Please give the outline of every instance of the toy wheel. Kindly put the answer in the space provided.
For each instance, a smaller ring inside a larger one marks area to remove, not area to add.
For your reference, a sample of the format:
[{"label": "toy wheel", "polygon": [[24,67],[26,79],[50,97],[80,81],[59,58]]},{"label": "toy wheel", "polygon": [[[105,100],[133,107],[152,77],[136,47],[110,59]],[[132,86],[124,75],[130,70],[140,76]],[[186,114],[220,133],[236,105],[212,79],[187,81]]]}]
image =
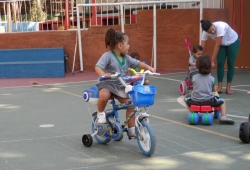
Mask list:
[{"label": "toy wheel", "polygon": [[121,141],[123,138],[123,132],[121,136],[121,137],[115,140],[116,141]]},{"label": "toy wheel", "polygon": [[[140,149],[144,155],[149,156],[151,156],[155,151],[156,144],[156,140],[155,135],[154,135],[148,122],[146,121],[141,121],[141,126],[139,127],[140,133],[136,132],[137,141]],[[141,133],[141,138],[140,136]]]},{"label": "toy wheel", "polygon": [[116,140],[114,141],[118,141],[122,140],[123,136],[123,131],[119,123],[117,123],[117,122],[113,124],[113,127],[114,129],[112,138]]},{"label": "toy wheel", "polygon": [[[109,138],[103,137],[105,136],[94,135],[94,137],[96,140],[97,141],[102,144],[106,144],[112,140]],[[95,130],[95,126],[93,122],[92,123],[92,131],[94,134]],[[94,116],[93,121],[96,122],[97,116],[98,115]]]},{"label": "toy wheel", "polygon": [[219,118],[221,113],[220,110],[215,110],[214,113],[214,119],[215,119]]},{"label": "toy wheel", "polygon": [[186,95],[187,93],[187,86],[185,82],[184,81],[180,83],[180,87],[179,91],[180,89],[180,94],[182,95]]},{"label": "toy wheel", "polygon": [[199,114],[196,112],[192,112],[194,113],[189,113],[188,116],[188,121],[190,125],[197,125],[199,121]]},{"label": "toy wheel", "polygon": [[204,113],[202,116],[202,124],[205,125],[211,125],[213,122],[213,118],[212,114],[208,113]]},{"label": "toy wheel", "polygon": [[91,135],[89,134],[85,134],[84,136],[83,134],[82,141],[83,145],[86,147],[90,147],[92,145],[93,141],[93,139]]},{"label": "toy wheel", "polygon": [[250,130],[249,132],[250,128],[250,123],[249,122],[245,122],[241,124],[239,130],[239,137],[241,141],[245,143],[249,143],[249,134]]}]

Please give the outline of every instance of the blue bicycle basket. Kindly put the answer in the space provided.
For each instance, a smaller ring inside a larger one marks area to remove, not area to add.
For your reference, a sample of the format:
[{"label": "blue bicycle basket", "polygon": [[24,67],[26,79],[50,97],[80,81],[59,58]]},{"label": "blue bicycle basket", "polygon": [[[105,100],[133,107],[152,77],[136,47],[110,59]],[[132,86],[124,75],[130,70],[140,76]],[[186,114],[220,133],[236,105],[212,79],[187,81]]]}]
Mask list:
[{"label": "blue bicycle basket", "polygon": [[133,86],[133,90],[129,92],[130,95],[132,99],[133,105],[137,107],[146,107],[150,106],[154,104],[154,95],[157,92],[155,86],[149,86],[139,85],[135,85],[137,86]]}]

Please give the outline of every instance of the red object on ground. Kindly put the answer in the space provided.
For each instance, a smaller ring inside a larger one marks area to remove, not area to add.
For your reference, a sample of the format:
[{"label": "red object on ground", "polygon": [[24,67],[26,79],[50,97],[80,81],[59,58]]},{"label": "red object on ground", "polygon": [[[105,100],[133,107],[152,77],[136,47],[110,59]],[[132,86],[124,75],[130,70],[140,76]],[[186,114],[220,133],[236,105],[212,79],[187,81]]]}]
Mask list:
[{"label": "red object on ground", "polygon": [[[213,111],[211,106],[207,105],[201,106],[195,105],[191,105],[190,108],[191,111],[200,112],[202,113],[207,112],[212,112]],[[214,107],[214,110],[220,110],[220,107]]]}]

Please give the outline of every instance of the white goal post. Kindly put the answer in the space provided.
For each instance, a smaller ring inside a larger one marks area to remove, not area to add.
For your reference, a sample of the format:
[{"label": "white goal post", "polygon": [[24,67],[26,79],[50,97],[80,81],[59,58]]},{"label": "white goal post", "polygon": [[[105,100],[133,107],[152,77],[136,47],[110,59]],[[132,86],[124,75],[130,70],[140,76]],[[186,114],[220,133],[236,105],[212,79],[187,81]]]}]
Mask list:
[{"label": "white goal post", "polygon": [[[77,4],[76,9],[77,7],[77,34],[79,51],[80,61],[80,71],[83,71],[83,61],[82,50],[81,31],[82,30],[80,27],[80,7],[89,7],[89,8],[93,6],[99,7],[106,6],[119,6],[120,10],[120,18],[121,22],[120,23],[122,32],[125,32],[124,27],[124,17],[123,10],[125,5],[153,5],[153,63],[154,63],[153,67],[156,68],[157,68],[157,63],[156,52],[157,48],[156,47],[156,4],[171,3],[199,3],[200,15],[200,20],[203,18],[203,4],[202,0],[162,0],[158,1],[150,1],[130,2],[110,3],[104,3],[84,4]],[[201,35],[202,31],[201,27],[199,27],[200,31],[199,39],[199,43],[201,43]],[[197,21],[198,24],[200,21]]]}]

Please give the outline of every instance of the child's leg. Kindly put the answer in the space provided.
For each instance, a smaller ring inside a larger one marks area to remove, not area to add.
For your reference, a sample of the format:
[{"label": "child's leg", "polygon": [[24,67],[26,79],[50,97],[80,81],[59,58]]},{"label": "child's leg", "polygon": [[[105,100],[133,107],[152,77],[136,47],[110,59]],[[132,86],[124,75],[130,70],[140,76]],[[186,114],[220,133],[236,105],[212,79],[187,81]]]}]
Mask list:
[{"label": "child's leg", "polygon": [[[136,137],[135,128],[135,116],[133,116],[128,122],[128,135],[129,137],[134,138]],[[130,98],[124,98],[118,97],[120,98],[117,98],[120,103],[127,102],[131,100]],[[135,107],[131,107],[127,109],[126,114],[126,118],[128,118],[128,117],[132,112],[134,108]]]},{"label": "child's leg", "polygon": [[111,95],[109,90],[107,89],[102,88],[104,89],[99,90],[99,94],[98,105],[98,112],[103,112],[105,108],[108,101],[109,100]]},{"label": "child's leg", "polygon": [[145,79],[144,84],[145,85],[150,85],[150,84],[149,80]]},{"label": "child's leg", "polygon": [[[128,128],[136,126],[135,125],[135,116],[133,116],[128,122]],[[117,100],[121,103],[127,102],[131,100],[130,98],[125,98],[117,97]],[[131,114],[134,108],[132,106],[130,109],[129,107],[126,111],[126,118]]]},{"label": "child's leg", "polygon": [[191,113],[190,107],[187,103],[187,99],[188,101],[191,95],[189,94],[188,94],[184,96],[184,102],[186,105],[186,106]]},{"label": "child's leg", "polygon": [[221,116],[219,120],[220,123],[225,124],[229,124],[233,125],[235,122],[230,118],[226,116],[226,104],[224,100],[224,103],[220,106],[221,112]]},{"label": "child's leg", "polygon": [[109,90],[108,90],[104,88],[100,90],[99,91],[98,107],[98,111],[97,115],[98,119],[98,123],[106,123],[106,118],[104,110],[108,101],[109,100],[111,95]]},{"label": "child's leg", "polygon": [[224,100],[224,103],[220,106],[221,116],[226,116],[226,105]]}]

